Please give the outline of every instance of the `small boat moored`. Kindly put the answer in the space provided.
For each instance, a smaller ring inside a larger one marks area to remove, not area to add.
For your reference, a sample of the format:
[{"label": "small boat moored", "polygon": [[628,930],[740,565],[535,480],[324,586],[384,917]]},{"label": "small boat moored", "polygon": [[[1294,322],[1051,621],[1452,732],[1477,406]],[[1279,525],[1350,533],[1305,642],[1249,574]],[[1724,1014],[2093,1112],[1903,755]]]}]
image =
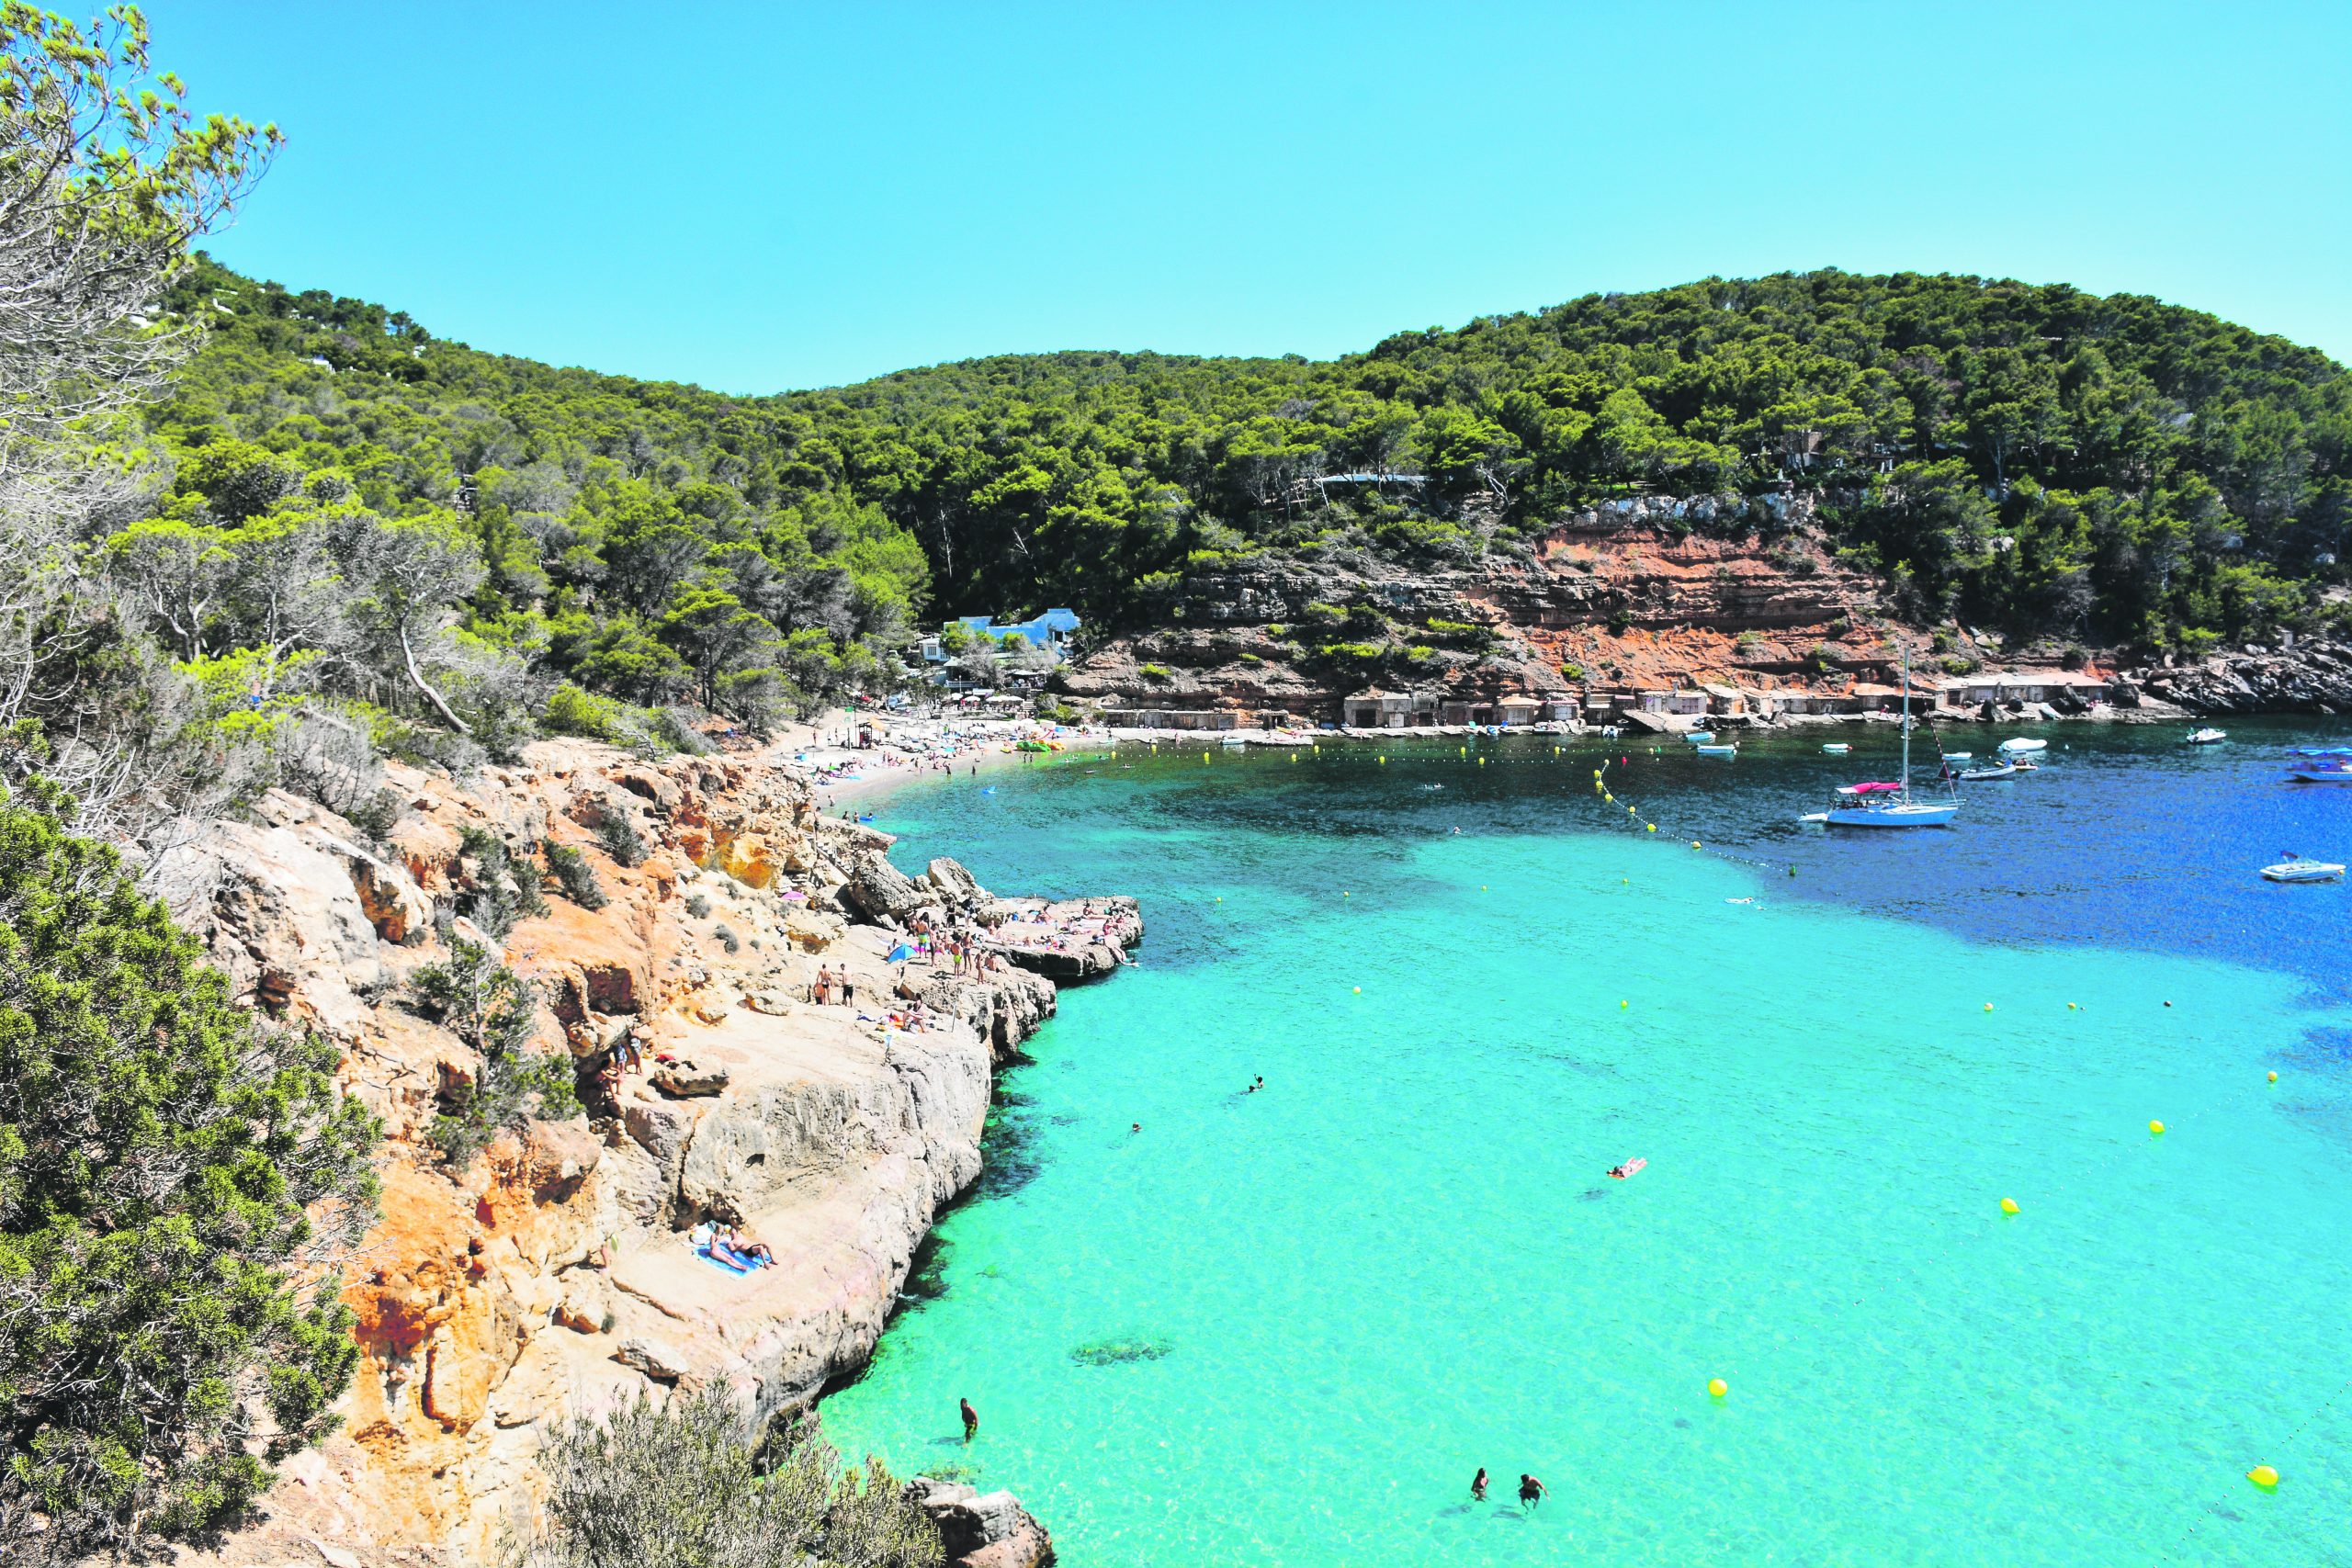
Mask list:
[{"label": "small boat moored", "polygon": [[2290,764],[2290,778],[2299,782],[2323,784],[2352,783],[2352,748],[2295,748],[2289,754],[2297,760]]},{"label": "small boat moored", "polygon": [[1696,754],[1703,756],[1731,758],[1736,758],[1737,751],[1736,744],[1700,744],[1692,748]]},{"label": "small boat moored", "polygon": [[1998,747],[1999,751],[2005,755],[2013,757],[2020,754],[2043,752],[2047,748],[2047,741],[2038,739],[2018,737],[2003,740]]},{"label": "small boat moored", "polygon": [[2282,863],[2261,868],[2260,874],[2267,880],[2281,883],[2318,883],[2340,880],[2345,875],[2346,866],[2339,863],[2305,860],[2290,852]]},{"label": "small boat moored", "polygon": [[2013,763],[2006,762],[1964,770],[1959,773],[1958,777],[1964,782],[1983,782],[2013,778],[2025,770]]},{"label": "small boat moored", "polygon": [[1852,750],[1849,743],[1825,743],[1821,749],[1825,754],[1840,755],[1848,754]]},{"label": "small boat moored", "polygon": [[2187,739],[2187,743],[2192,745],[2203,745],[2218,743],[2226,739],[2226,732],[2217,728],[2204,728],[2192,732]]}]

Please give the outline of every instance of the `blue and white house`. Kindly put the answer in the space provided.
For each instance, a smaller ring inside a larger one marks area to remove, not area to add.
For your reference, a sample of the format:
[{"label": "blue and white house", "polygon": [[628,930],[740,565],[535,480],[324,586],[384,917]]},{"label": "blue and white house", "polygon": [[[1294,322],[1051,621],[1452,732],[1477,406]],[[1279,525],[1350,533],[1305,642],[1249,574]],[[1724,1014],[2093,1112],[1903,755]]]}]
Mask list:
[{"label": "blue and white house", "polygon": [[[1080,618],[1067,607],[1053,607],[1025,621],[1000,623],[989,615],[964,616],[947,625],[960,625],[977,639],[983,636],[1001,643],[1017,635],[1031,647],[1043,651],[1055,665],[1066,659],[1068,639],[1081,625]],[[950,660],[938,635],[922,637],[919,651],[923,663],[933,667],[944,666]],[[933,680],[941,678],[935,667]]]}]

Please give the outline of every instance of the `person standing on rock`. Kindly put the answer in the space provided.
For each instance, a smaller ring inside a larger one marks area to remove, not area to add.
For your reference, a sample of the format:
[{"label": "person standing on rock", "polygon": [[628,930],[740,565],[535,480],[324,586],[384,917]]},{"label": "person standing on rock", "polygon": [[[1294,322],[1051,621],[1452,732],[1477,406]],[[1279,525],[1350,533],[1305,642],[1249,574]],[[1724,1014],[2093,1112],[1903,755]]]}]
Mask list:
[{"label": "person standing on rock", "polygon": [[978,1416],[968,1398],[959,1398],[959,1407],[964,1431],[964,1441],[968,1444],[976,1436],[978,1425]]}]

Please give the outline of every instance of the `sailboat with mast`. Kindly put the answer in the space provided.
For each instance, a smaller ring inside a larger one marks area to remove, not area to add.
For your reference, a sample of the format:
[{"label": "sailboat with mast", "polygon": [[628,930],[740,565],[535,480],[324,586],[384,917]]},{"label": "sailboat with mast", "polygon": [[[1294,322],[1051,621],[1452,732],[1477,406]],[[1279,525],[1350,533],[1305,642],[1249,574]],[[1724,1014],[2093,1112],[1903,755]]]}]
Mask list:
[{"label": "sailboat with mast", "polygon": [[1829,809],[1810,818],[1828,826],[1879,829],[1937,827],[1948,825],[1956,817],[1961,804],[1956,793],[1943,800],[1914,798],[1910,786],[1910,742],[1913,721],[1910,705],[1907,647],[1903,651],[1903,757],[1900,782],[1865,783],[1839,789]]}]

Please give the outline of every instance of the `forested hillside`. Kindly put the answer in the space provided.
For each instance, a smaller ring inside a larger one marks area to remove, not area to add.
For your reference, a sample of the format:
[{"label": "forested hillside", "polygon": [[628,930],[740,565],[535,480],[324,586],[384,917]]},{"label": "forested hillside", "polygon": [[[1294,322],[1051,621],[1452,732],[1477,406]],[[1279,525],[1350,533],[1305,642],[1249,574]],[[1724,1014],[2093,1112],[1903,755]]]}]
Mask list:
[{"label": "forested hillside", "polygon": [[[918,615],[1072,605],[1097,624],[1143,624],[1187,567],[1261,551],[1361,547],[1434,560],[1510,547],[1570,506],[1611,495],[1813,489],[1836,544],[1891,577],[1911,614],[2115,643],[2175,646],[2314,619],[2352,524],[2352,377],[2320,353],[2151,299],[1965,277],[1815,273],[1606,297],[1391,339],[1335,363],[1084,353],[1010,356],[912,370],[850,388],[755,400],[549,367],[436,341],[399,313],[320,293],[292,295],[202,265],[180,283],[175,309],[211,321],[213,338],[155,425],[183,453],[224,436],[252,444],[391,514],[449,507],[470,473],[484,575],[469,628],[588,687],[650,702],[691,690],[723,705],[729,692],[786,701],[855,676]],[[1330,474],[1421,474],[1420,484],[1314,483]],[[201,493],[217,458],[184,468],[181,496]]]}]

